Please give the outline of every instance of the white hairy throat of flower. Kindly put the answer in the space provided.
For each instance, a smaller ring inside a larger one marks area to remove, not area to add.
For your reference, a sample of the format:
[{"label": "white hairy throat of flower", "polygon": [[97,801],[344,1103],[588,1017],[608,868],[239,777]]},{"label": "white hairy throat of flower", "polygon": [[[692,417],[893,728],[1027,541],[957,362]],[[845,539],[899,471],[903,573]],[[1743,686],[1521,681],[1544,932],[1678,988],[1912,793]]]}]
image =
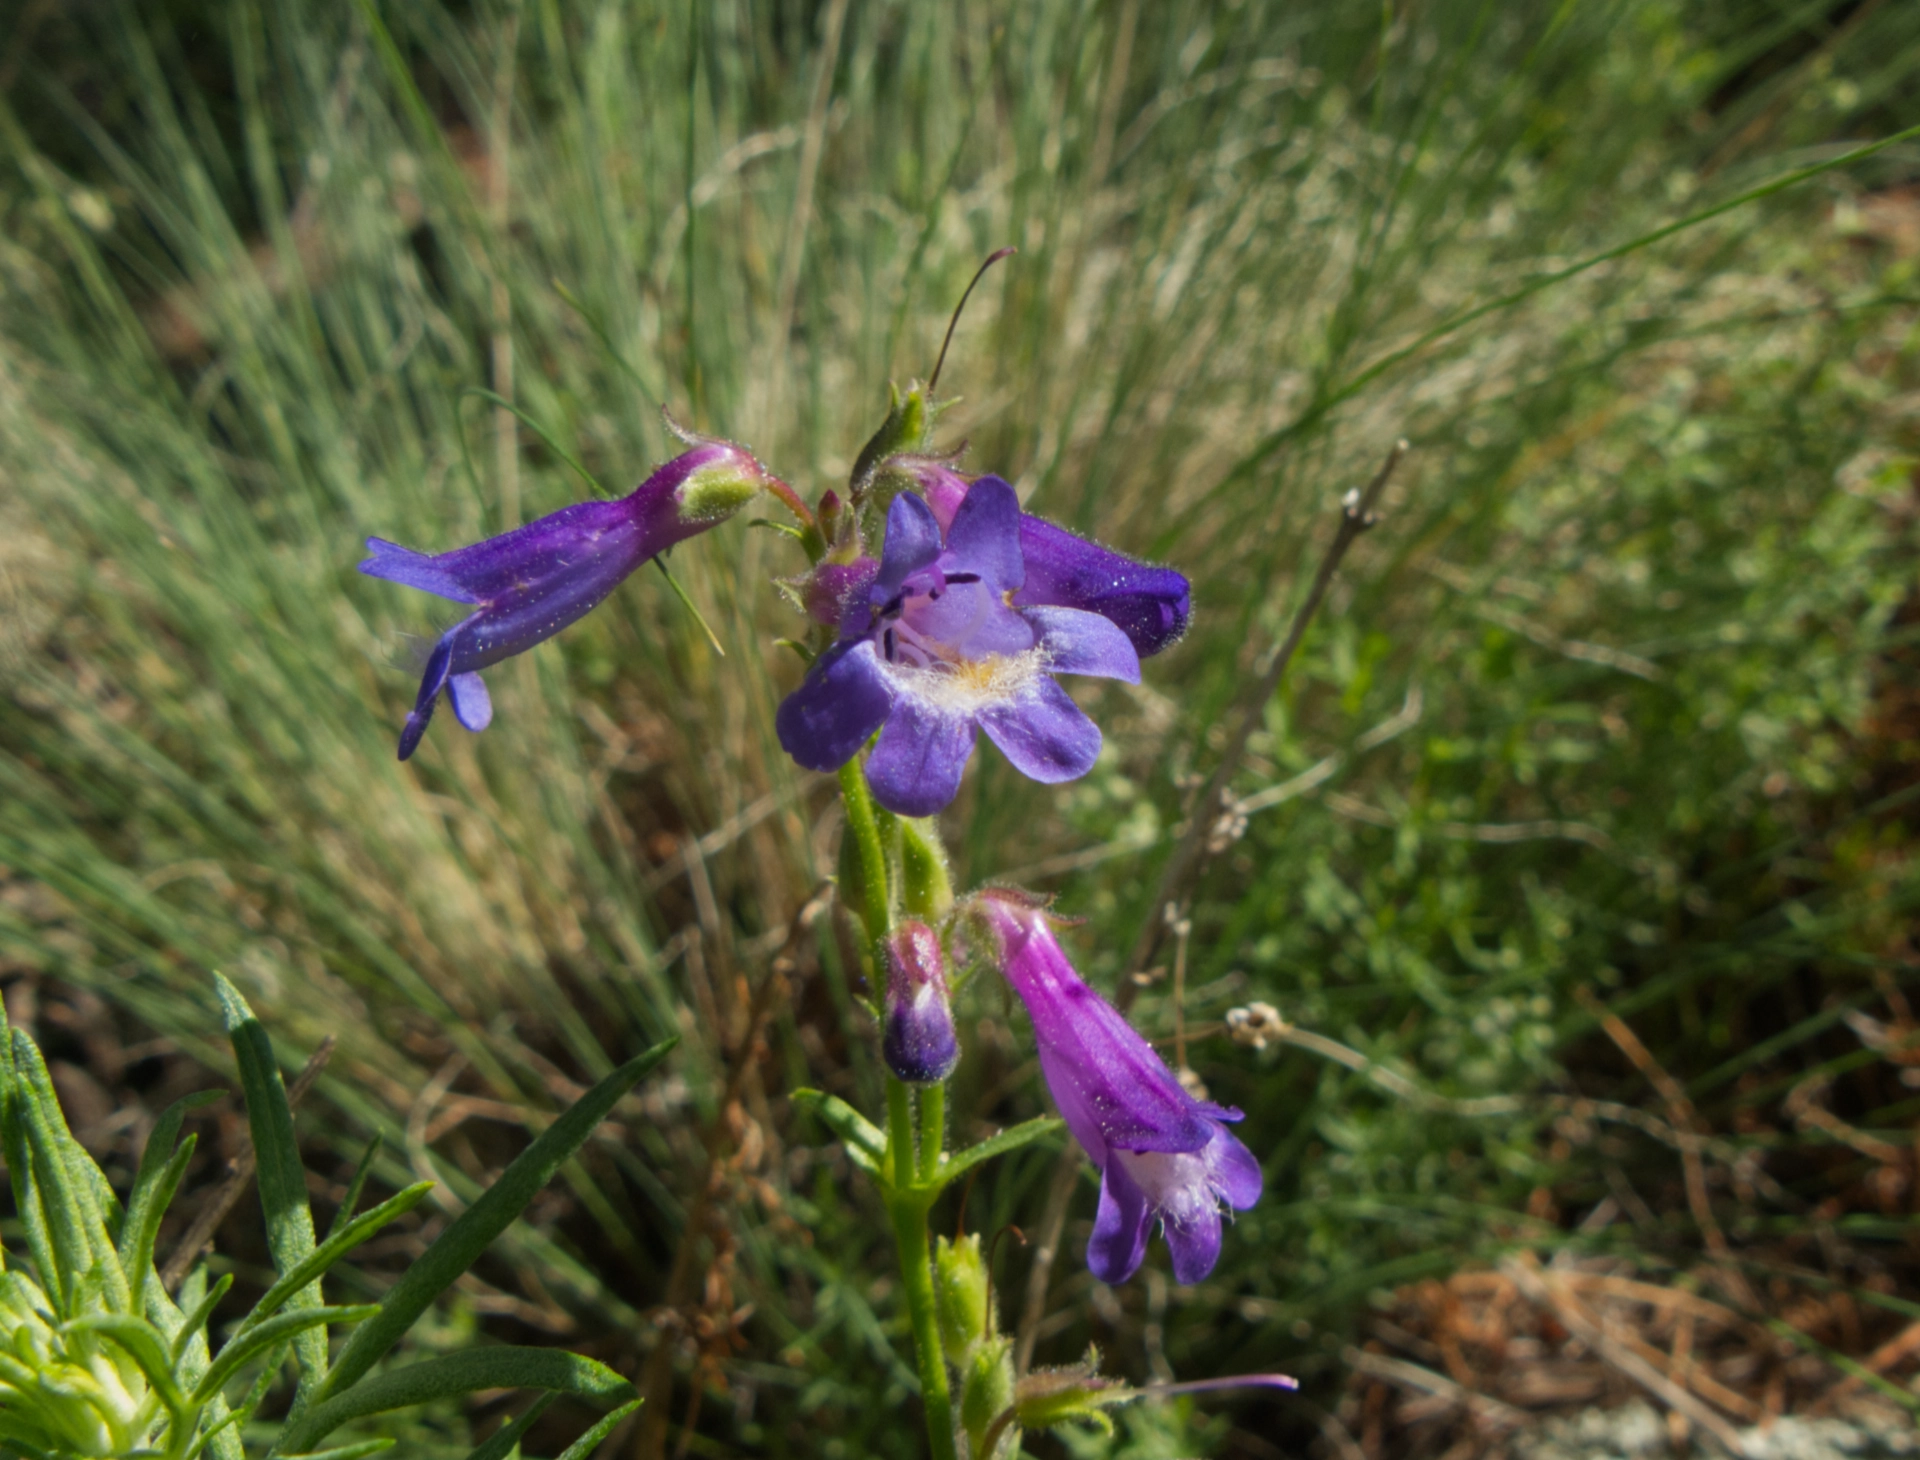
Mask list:
[{"label": "white hairy throat of flower", "polygon": [[1140,1152],[1117,1150],[1112,1153],[1144,1193],[1151,1211],[1171,1227],[1183,1227],[1202,1214],[1218,1210],[1219,1198],[1214,1189],[1211,1172],[1203,1152]]},{"label": "white hairy throat of flower", "polygon": [[1048,655],[1038,646],[1016,655],[990,655],[971,659],[937,651],[948,647],[921,641],[934,652],[926,666],[888,662],[882,654],[878,662],[900,690],[940,713],[968,717],[1016,702],[1032,690],[1047,675]]}]

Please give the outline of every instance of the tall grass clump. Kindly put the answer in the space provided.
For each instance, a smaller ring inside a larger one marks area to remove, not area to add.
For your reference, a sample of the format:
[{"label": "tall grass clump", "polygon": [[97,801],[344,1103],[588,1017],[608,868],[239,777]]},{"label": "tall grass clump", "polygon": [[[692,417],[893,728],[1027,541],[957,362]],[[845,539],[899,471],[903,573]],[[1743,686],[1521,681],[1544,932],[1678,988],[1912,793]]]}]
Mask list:
[{"label": "tall grass clump", "polygon": [[[1675,223],[1920,121],[1920,16],[1910,7],[1634,0],[1548,7],[1032,3],[1021,6],[233,3],[40,14],[8,62],[0,108],[0,957],[11,977],[85,985],[209,1063],[203,970],[223,968],[293,1047],[340,1040],[319,1096],[340,1147],[389,1137],[388,1188],[431,1177],[466,1201],[588,1084],[673,1033],[677,1076],[628,1101],[506,1246],[475,1308],[506,1338],[539,1321],[626,1373],[671,1356],[689,1443],[797,1454],[908,1453],[916,1441],[883,1223],[788,1090],[875,1091],[879,1073],[818,891],[836,869],[833,801],[772,742],[771,708],[797,678],[765,533],[734,526],[682,547],[670,565],[715,642],[656,574],[492,680],[500,716],[484,739],[442,730],[406,765],[392,759],[421,604],[352,570],[368,534],[439,549],[498,532],[582,495],[553,446],[474,390],[507,398],[610,486],[634,481],[673,450],[660,407],[816,487],[845,477],[897,380],[929,368],[948,309],[985,253],[1017,245],[958,330],[943,434],[1057,520],[1192,575],[1196,626],[1146,689],[1107,689],[1108,755],[1042,814],[990,763],[963,790],[959,875],[1013,874],[1094,920],[1077,949],[1259,1131],[1270,1189],[1207,1284],[1113,1289],[1041,1264],[1025,1347],[1064,1362],[1095,1341],[1135,1377],[1291,1366],[1331,1406],[1343,1353],[1374,1294],[1565,1231],[1623,1181],[1648,1200],[1633,1250],[1683,1268],[1704,1238],[1662,1147],[1581,1143],[1557,1099],[1652,1100],[1595,1011],[1625,1018],[1715,1128],[1744,1129],[1809,1203],[1840,1174],[1777,1111],[1785,1090],[1826,1071],[1863,1125],[1912,1125],[1912,1098],[1848,1035],[1844,1012],[1904,1009],[1913,895],[1902,709],[1919,379],[1912,140],[1632,248]],[[1415,448],[1248,742],[1213,849],[1169,919],[1158,887],[1192,799],[1335,526],[1335,505],[1402,436]],[[987,1168],[967,1199],[981,1229],[1088,1223],[1092,1194],[1036,1148]],[[1003,1125],[1043,1108],[999,1000],[971,993],[970,1108]],[[1322,1043],[1220,1039],[1228,1010],[1261,1003]],[[746,1010],[773,967],[788,984],[757,1057]],[[1891,1227],[1853,1234],[1875,1263],[1905,1238]],[[1003,1243],[1002,1276],[1037,1268]]]}]

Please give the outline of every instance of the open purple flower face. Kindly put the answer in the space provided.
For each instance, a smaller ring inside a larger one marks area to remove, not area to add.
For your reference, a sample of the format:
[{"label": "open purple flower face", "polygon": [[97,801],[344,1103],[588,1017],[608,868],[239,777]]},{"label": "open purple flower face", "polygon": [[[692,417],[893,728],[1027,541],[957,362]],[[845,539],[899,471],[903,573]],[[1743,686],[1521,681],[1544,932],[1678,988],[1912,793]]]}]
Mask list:
[{"label": "open purple flower face", "polygon": [[[1026,579],[1012,601],[1014,607],[1059,606],[1099,613],[1121,628],[1143,660],[1174,644],[1184,633],[1190,620],[1190,586],[1185,576],[1174,570],[1143,563],[1077,535],[1041,517],[1021,513],[1018,529]],[[941,462],[918,459],[906,470],[920,483],[925,499],[944,530],[952,521],[970,486],[965,478]]]},{"label": "open purple flower face", "polygon": [[945,531],[922,498],[903,491],[890,507],[881,563],[869,587],[849,599],[838,638],[779,709],[775,723],[782,745],[803,767],[837,770],[877,731],[881,733],[865,770],[877,802],[900,815],[934,814],[952,801],[980,731],[1026,776],[1049,783],[1075,779],[1090,770],[1101,746],[1101,733],[1052,677],[1063,672],[1139,681],[1138,656],[1126,633],[1101,614],[1060,606],[1015,606],[1025,579],[1018,499],[1008,483],[986,476],[973,484]]},{"label": "open purple flower face", "polygon": [[997,944],[999,966],[1026,1006],[1033,1024],[1043,1076],[1070,1130],[1102,1172],[1101,1197],[1087,1256],[1091,1272],[1110,1285],[1123,1282],[1140,1267],[1152,1223],[1163,1226],[1177,1282],[1194,1283],[1211,1273],[1222,1244],[1221,1204],[1244,1210],[1258,1201],[1264,1183],[1259,1163],[1223,1123],[1241,1120],[1240,1111],[1193,1099],[1147,1042],[1074,971],[1043,909],[1010,895],[986,893],[975,904]]},{"label": "open purple flower face", "polygon": [[370,554],[359,571],[475,607],[473,612],[442,634],[427,661],[415,706],[408,715],[399,740],[398,759],[408,760],[424,735],[441,691],[446,689],[458,721],[471,732],[485,729],[492,717],[490,696],[478,671],[537,644],[588,613],[638,567],[663,550],[722,521],[759,490],[765,474],[750,454],[726,442],[707,442],[666,463],[624,499],[572,505],[502,535],[433,556],[377,538],[368,539]]}]

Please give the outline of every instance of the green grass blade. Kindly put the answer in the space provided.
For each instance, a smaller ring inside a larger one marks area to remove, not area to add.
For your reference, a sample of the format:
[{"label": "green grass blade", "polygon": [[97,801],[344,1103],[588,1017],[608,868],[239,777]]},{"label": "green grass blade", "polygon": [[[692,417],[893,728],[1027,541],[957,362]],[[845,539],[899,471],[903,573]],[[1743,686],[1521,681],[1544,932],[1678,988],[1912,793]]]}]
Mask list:
[{"label": "green grass blade", "polygon": [[644,1401],[640,1399],[634,1399],[607,1414],[565,1450],[558,1460],[587,1460],[620,1423],[639,1409]]},{"label": "green grass blade", "polygon": [[330,1242],[352,1219],[370,1173],[382,1147],[381,1138],[377,1135],[369,1141],[358,1162],[348,1185],[346,1193],[329,1226],[327,1238]]},{"label": "green grass blade", "polygon": [[[275,1267],[283,1276],[301,1265],[315,1250],[314,1230],[293,1125],[291,1109],[267,1033],[234,985],[216,972],[215,980],[225,1023],[239,1069],[257,1160],[257,1182]],[[326,1370],[327,1346],[325,1331],[311,1328],[294,1338],[294,1351],[302,1372],[301,1391],[320,1381]],[[323,1303],[317,1281],[289,1296],[288,1306],[318,1309]]]},{"label": "green grass blade", "polygon": [[503,1460],[537,1420],[557,1399],[557,1394],[549,1391],[540,1394],[524,1413],[503,1427],[469,1454],[466,1460]]},{"label": "green grass blade", "polygon": [[400,1340],[437,1296],[471,1266],[563,1164],[580,1147],[615,1104],[636,1083],[661,1062],[678,1041],[668,1040],[635,1057],[604,1078],[548,1127],[467,1210],[429,1248],[386,1297],[380,1315],[359,1327],[349,1340],[315,1396],[321,1401],[342,1395]]},{"label": "green grass blade", "polygon": [[279,1453],[296,1453],[322,1439],[343,1424],[373,1414],[464,1396],[484,1389],[535,1388],[588,1399],[609,1400],[631,1398],[634,1389],[622,1376],[595,1360],[557,1350],[525,1347],[478,1348],[423,1361],[366,1380],[320,1401],[290,1423],[281,1440]]}]

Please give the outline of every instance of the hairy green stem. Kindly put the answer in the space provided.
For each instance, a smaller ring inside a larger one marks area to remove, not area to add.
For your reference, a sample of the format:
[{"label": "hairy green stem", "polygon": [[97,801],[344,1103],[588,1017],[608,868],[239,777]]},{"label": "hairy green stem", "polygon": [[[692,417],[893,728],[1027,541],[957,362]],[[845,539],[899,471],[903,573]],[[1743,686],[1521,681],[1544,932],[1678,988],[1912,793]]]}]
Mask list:
[{"label": "hairy green stem", "polygon": [[[895,1234],[914,1342],[932,1460],[958,1460],[946,1364],[938,1329],[927,1219],[932,1193],[915,1182],[914,1127],[911,1092],[903,1082],[888,1079],[890,1151],[894,1185],[887,1198]],[[931,1127],[922,1133],[937,1159],[939,1137]],[[926,1113],[937,1116],[942,1107],[937,1096]]]},{"label": "hairy green stem", "polygon": [[944,1084],[936,1084],[922,1088],[920,1095],[920,1118],[918,1164],[919,1182],[930,1185],[937,1177],[944,1144]]},{"label": "hairy green stem", "polygon": [[887,865],[876,810],[859,761],[856,756],[840,768],[838,778],[847,824],[847,834],[853,837],[862,881],[860,914],[865,922],[868,937],[876,943],[891,930],[892,908]]}]

